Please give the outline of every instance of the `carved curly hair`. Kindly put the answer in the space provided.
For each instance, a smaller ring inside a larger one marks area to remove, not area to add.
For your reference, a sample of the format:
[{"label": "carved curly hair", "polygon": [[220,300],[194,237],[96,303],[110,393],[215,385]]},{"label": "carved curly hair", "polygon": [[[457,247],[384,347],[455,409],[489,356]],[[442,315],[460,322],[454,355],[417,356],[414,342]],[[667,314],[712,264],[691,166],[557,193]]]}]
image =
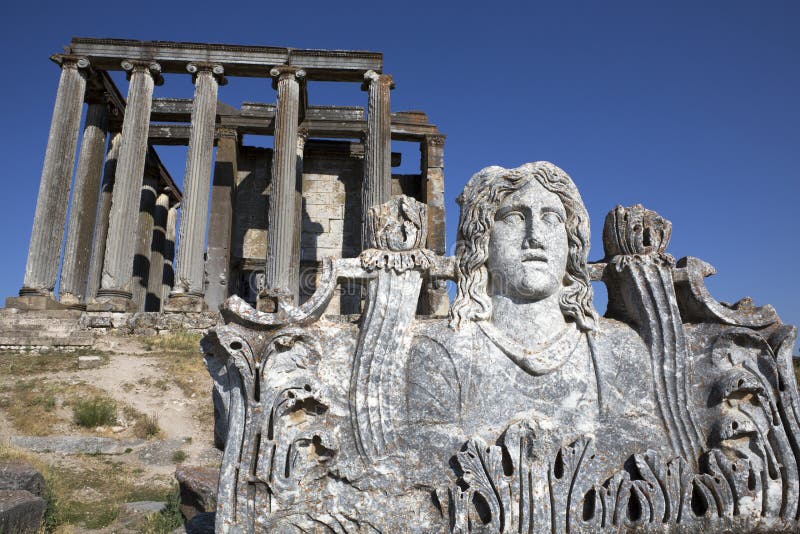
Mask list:
[{"label": "carved curly hair", "polygon": [[483,169],[471,177],[457,201],[461,208],[456,251],[456,272],[457,292],[451,308],[451,327],[457,330],[469,321],[490,320],[492,312],[492,302],[487,290],[489,274],[486,266],[491,230],[494,223],[496,210],[505,198],[535,179],[546,189],[559,197],[566,211],[566,227],[569,249],[566,269],[559,304],[565,317],[573,319],[582,331],[594,330],[596,323],[596,314],[592,302],[593,294],[587,266],[590,238],[590,231],[588,214],[576,186],[568,175],[554,164],[544,161],[525,164],[512,170],[493,166]]}]

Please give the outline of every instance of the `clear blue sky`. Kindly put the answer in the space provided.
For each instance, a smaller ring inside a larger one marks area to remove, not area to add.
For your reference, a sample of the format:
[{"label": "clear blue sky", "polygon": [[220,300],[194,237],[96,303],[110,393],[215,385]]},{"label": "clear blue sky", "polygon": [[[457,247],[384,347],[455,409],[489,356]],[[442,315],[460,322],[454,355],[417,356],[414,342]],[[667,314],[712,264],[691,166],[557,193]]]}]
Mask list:
[{"label": "clear blue sky", "polygon": [[[59,69],[47,60],[74,36],[193,41],[335,49],[383,51],[385,69],[398,83],[392,97],[393,110],[423,109],[448,137],[445,158],[448,242],[454,242],[457,211],[454,199],[472,173],[487,165],[514,166],[543,158],[562,166],[577,182],[592,218],[592,259],[602,257],[601,231],[605,214],[617,204],[641,203],[673,221],[672,255],[695,255],[715,265],[719,273],[707,282],[718,300],[734,301],[744,296],[775,305],[785,322],[800,324],[800,290],[797,283],[800,179],[800,2],[558,2],[558,7],[532,2],[263,2],[81,2],[15,2],[5,6],[0,31],[4,59],[0,101],[3,124],[0,141],[3,179],[0,295],[16,295],[21,283]],[[234,80],[220,91],[220,99],[237,107],[242,100],[274,101],[268,80]],[[337,87],[313,84],[308,95],[312,104],[364,105],[366,98],[356,84]],[[169,76],[155,96],[192,96],[189,76]],[[176,180],[182,180],[184,147],[160,151]],[[416,151],[397,145],[406,157],[405,170]]]}]

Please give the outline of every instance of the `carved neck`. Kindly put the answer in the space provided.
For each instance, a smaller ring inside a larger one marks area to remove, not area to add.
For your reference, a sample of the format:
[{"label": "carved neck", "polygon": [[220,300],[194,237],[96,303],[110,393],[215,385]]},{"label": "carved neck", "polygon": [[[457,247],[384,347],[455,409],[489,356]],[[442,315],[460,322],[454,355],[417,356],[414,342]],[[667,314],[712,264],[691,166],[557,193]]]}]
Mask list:
[{"label": "carved neck", "polygon": [[544,299],[533,302],[519,302],[505,295],[492,295],[492,317],[491,321],[495,327],[512,339],[529,348],[546,342],[559,335],[566,326],[566,321],[559,305],[559,294],[557,293]]}]

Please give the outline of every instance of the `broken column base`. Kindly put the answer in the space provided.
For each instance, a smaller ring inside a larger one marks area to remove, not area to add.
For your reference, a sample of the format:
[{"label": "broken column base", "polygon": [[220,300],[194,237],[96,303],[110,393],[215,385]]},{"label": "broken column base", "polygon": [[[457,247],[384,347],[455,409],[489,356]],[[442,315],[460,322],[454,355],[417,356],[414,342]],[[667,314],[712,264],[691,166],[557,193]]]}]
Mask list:
[{"label": "broken column base", "polygon": [[30,294],[27,294],[16,297],[6,297],[6,308],[15,308],[21,310],[59,310],[68,309],[68,307],[58,302],[52,296],[46,295]]},{"label": "broken column base", "polygon": [[86,303],[79,297],[70,293],[61,293],[59,301],[61,305],[69,309],[84,310],[86,309]]},{"label": "broken column base", "polygon": [[132,298],[132,293],[120,290],[106,290],[102,289],[98,291],[96,298],[89,301],[86,305],[86,311],[99,312],[135,312],[136,305]]},{"label": "broken column base", "polygon": [[173,313],[201,312],[208,311],[208,309],[203,296],[189,293],[172,293],[163,305],[163,311]]}]

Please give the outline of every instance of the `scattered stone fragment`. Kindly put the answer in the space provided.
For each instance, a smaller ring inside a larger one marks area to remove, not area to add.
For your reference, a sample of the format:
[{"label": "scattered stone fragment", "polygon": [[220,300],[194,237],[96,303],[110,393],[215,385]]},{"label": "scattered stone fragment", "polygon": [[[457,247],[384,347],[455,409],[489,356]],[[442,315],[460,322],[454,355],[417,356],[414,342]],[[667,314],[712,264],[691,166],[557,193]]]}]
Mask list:
[{"label": "scattered stone fragment", "polygon": [[[179,483],[180,489],[180,511],[186,519],[191,521],[198,513],[215,511],[217,487],[219,473],[218,469],[186,465],[179,465],[175,472],[175,476]],[[213,533],[213,520],[211,529]]]},{"label": "scattered stone fragment", "polygon": [[42,496],[45,486],[45,480],[41,473],[31,465],[23,461],[0,462],[0,490],[25,490],[37,496]]},{"label": "scattered stone fragment", "polygon": [[203,512],[198,514],[186,522],[185,529],[186,534],[214,534],[215,520],[216,513],[211,512]]},{"label": "scattered stone fragment", "polygon": [[78,369],[89,369],[99,367],[103,364],[103,358],[100,356],[78,356]]},{"label": "scattered stone fragment", "polygon": [[4,533],[23,534],[35,533],[39,531],[43,520],[46,504],[44,500],[28,491],[22,490],[0,490],[0,532]]},{"label": "scattered stone fragment", "polygon": [[10,439],[12,445],[35,452],[51,452],[61,454],[104,454],[109,455],[124,454],[142,445],[146,441],[139,439],[121,439],[87,436],[48,436],[44,437],[28,436],[15,436]]}]

